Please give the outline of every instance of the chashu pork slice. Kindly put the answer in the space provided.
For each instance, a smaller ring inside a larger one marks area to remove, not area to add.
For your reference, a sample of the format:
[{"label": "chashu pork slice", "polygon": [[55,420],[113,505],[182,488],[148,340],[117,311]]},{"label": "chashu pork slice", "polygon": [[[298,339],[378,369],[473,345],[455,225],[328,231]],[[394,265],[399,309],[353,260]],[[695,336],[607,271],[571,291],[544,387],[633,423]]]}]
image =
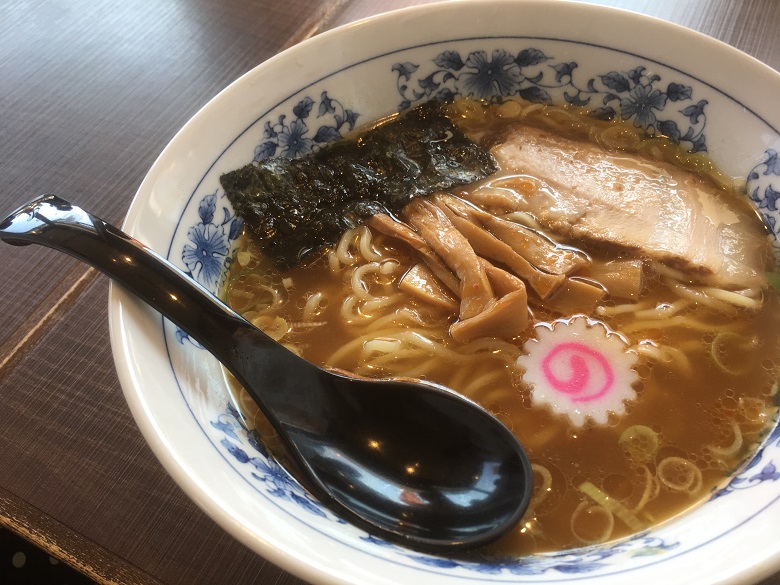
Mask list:
[{"label": "chashu pork slice", "polygon": [[543,227],[561,235],[614,246],[660,262],[686,272],[695,280],[714,286],[736,289],[765,286],[764,272],[769,248],[764,228],[749,204],[721,191],[704,179],[667,163],[650,161],[631,154],[609,152],[594,144],[566,138],[535,127],[518,126],[507,133],[503,141],[490,150],[499,163],[501,175],[529,175],[542,181],[544,187],[534,194],[523,194],[515,199],[517,210],[531,213]]}]

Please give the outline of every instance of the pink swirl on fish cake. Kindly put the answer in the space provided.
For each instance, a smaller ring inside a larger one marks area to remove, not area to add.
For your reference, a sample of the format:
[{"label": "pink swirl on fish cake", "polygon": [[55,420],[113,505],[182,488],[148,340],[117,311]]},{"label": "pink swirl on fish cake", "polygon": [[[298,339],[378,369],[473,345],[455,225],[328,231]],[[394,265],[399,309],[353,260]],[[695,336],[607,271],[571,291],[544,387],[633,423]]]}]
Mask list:
[{"label": "pink swirl on fish cake", "polygon": [[[611,366],[602,353],[590,347],[578,342],[567,342],[557,344],[544,358],[542,362],[542,370],[548,383],[559,392],[572,395],[571,400],[578,402],[583,402],[597,399],[608,393],[613,386],[615,377]],[[566,359],[566,354],[570,354],[568,366],[572,375],[567,379],[559,378],[553,370],[554,366],[558,365]],[[595,377],[587,362],[598,364],[601,371],[601,380],[597,371]],[[595,385],[597,390],[592,390]],[[597,378],[596,382],[592,381]]]},{"label": "pink swirl on fish cake", "polygon": [[636,393],[632,387],[639,379],[634,369],[637,359],[636,353],[630,350],[625,340],[607,328],[605,324],[580,316],[571,319],[539,324],[535,327],[536,336],[525,343],[523,347],[525,354],[517,358],[517,365],[524,371],[523,380],[530,388],[532,405],[548,407],[556,414],[567,416],[574,426],[581,427],[588,418],[599,424],[606,424],[610,413],[621,415],[625,412],[625,402],[636,399]]}]

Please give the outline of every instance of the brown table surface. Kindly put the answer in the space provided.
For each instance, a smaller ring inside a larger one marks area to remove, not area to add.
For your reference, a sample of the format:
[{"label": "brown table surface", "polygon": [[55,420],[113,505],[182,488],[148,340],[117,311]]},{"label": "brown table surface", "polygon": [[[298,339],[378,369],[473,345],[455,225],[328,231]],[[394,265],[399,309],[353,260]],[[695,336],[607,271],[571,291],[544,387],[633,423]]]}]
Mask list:
[{"label": "brown table surface", "polygon": [[[62,255],[39,247],[0,247],[0,522],[102,583],[220,584],[225,583],[295,585],[303,583],[246,549],[201,512],[168,477],[143,440],[128,411],[113,366],[107,326],[107,279]],[[73,199],[109,221],[120,222],[147,169],[171,137],[202,105],[232,80],[286,47],[334,26],[425,0],[0,0],[0,213],[7,213],[37,193],[54,192]],[[724,41],[780,70],[780,0],[605,0],[594,3],[626,8],[682,24]],[[780,585],[780,573],[764,583]]]}]

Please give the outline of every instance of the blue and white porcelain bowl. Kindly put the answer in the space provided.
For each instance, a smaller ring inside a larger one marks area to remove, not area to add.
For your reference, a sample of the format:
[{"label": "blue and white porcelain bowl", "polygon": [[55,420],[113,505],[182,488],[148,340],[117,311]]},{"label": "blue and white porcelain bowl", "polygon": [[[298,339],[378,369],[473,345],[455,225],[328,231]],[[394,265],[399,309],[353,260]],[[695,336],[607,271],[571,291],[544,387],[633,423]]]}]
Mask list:
[{"label": "blue and white porcelain bowl", "polygon": [[[747,178],[748,192],[775,233],[780,229],[780,107],[780,74],[716,40],[667,23],[623,11],[567,2],[539,0],[509,1],[484,0],[432,5],[391,13],[325,33],[274,57],[236,81],[205,106],[173,139],[149,172],[131,206],[124,228],[212,290],[217,290],[240,226],[217,181],[220,174],[262,157],[303,155],[363,124],[437,96],[520,96],[528,100],[582,105],[601,115],[619,114],[651,132],[671,135],[693,151],[706,152],[729,174]],[[627,540],[590,548],[490,563],[465,562],[421,554],[378,541],[337,518],[308,495],[243,429],[229,405],[227,388],[219,364],[177,329],[115,286],[110,293],[111,338],[120,379],[135,418],[158,457],[188,495],[231,534],[274,563],[314,583],[377,584],[553,583],[567,581],[602,585],[632,583],[750,583],[780,569],[780,433],[776,428],[750,463],[707,503],[678,519]]]}]

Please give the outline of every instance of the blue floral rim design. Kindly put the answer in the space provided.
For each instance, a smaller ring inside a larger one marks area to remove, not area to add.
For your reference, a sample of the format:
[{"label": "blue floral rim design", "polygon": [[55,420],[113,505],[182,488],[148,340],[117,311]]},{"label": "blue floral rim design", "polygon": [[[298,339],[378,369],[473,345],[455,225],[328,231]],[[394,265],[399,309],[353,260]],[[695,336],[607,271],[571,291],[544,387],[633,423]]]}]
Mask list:
[{"label": "blue floral rim design", "polygon": [[[599,119],[622,119],[631,121],[650,135],[663,135],[678,143],[684,143],[691,152],[706,152],[706,98],[692,102],[692,86],[672,81],[664,84],[660,75],[647,73],[647,67],[642,65],[623,71],[611,71],[579,81],[577,73],[579,65],[576,61],[557,62],[538,48],[529,47],[514,54],[503,48],[493,49],[489,58],[486,50],[473,51],[462,57],[458,50],[443,51],[428,63],[398,62],[391,68],[397,75],[397,87],[402,99],[398,108],[403,110],[422,100],[434,98],[448,101],[457,97],[496,101],[509,97],[517,97],[533,103],[564,104],[590,108],[591,115]],[[667,105],[680,104],[667,110]]]}]

